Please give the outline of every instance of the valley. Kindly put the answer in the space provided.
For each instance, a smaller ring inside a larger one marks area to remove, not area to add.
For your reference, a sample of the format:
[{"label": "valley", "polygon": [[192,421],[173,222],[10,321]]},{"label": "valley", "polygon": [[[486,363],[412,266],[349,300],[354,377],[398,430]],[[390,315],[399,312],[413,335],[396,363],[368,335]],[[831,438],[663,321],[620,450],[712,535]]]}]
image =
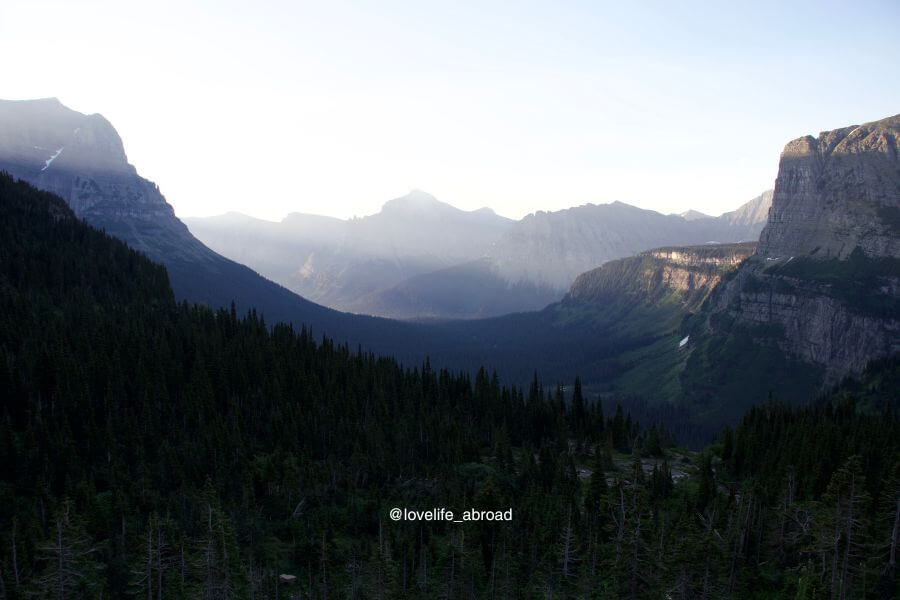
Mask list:
[{"label": "valley", "polygon": [[[900,474],[898,371],[900,275],[895,216],[900,196],[897,116],[787,143],[773,193],[721,217],[663,215],[617,203],[536,214],[512,223],[488,211],[461,212],[420,192],[388,203],[377,216],[348,222],[298,214],[275,224],[230,214],[207,223],[226,246],[270,270],[260,274],[210,249],[177,219],[157,188],[127,162],[121,140],[104,118],[71,112],[54,101],[0,104],[0,387],[7,392],[0,430],[0,598],[49,597],[272,598],[284,593],[358,598],[507,597],[712,597],[892,597],[897,589],[895,550]],[[415,510],[436,506],[511,511],[512,521],[458,524],[389,521],[397,505]],[[309,301],[262,275],[302,278],[330,302],[353,297],[397,320],[340,312]],[[741,240],[763,212],[768,216],[756,242],[708,243],[725,229]],[[460,249],[458,239],[472,229],[472,244]]]}]

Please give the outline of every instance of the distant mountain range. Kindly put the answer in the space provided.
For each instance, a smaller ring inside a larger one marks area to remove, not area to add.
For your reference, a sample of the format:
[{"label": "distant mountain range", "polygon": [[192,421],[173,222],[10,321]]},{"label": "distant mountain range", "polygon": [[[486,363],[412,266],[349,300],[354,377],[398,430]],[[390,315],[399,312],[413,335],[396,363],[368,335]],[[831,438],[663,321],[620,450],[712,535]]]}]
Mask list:
[{"label": "distant mountain range", "polygon": [[617,202],[603,205],[590,204],[556,212],[538,212],[516,222],[500,217],[487,208],[466,213],[422,192],[418,191],[386,203],[379,214],[346,221],[313,215],[291,214],[278,224],[233,213],[217,217],[185,219],[192,232],[212,248],[255,269],[305,297],[340,310],[405,319],[480,318],[541,308],[561,297],[578,274],[611,260],[663,245],[757,240],[766,218],[772,192],[766,192],[735,211],[717,217],[666,215]]},{"label": "distant mountain range", "polygon": [[[388,316],[414,317],[447,316],[442,309],[435,315],[417,311],[415,300],[404,297],[392,287],[416,277],[478,260],[487,255],[492,243],[515,223],[486,209],[466,212],[439,201],[424,192],[414,191],[406,196],[390,201],[375,215],[346,221],[322,216],[294,213],[277,223],[262,221],[235,213],[218,217],[185,219],[193,233],[212,248],[259,271],[305,297],[340,310]],[[395,310],[389,300],[394,296],[407,302]],[[456,315],[450,310],[450,316],[477,316],[471,311]],[[540,307],[555,299],[550,296]],[[372,310],[382,304],[384,310]],[[379,298],[376,293],[387,292]]]}]

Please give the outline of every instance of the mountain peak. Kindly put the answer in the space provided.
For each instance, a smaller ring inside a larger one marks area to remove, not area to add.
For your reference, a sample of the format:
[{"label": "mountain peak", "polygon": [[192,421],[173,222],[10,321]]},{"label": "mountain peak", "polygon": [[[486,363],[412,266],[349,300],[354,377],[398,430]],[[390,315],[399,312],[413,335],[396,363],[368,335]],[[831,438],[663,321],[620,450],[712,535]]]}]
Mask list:
[{"label": "mountain peak", "polygon": [[702,219],[713,218],[710,215],[691,209],[677,215],[689,221]]},{"label": "mountain peak", "polygon": [[[31,100],[0,100],[0,162],[7,164],[12,175],[29,180],[40,176],[39,186],[66,197],[70,194],[68,174],[102,173],[105,178],[108,174],[134,175],[134,168],[128,164],[122,141],[113,126],[100,114],[87,115],[68,108],[55,97]],[[84,207],[76,201],[71,206],[79,215]]]},{"label": "mountain peak", "polygon": [[390,200],[383,205],[381,213],[412,213],[416,214],[429,213],[439,209],[455,209],[450,205],[440,201],[430,194],[420,190],[412,190],[404,196]]}]

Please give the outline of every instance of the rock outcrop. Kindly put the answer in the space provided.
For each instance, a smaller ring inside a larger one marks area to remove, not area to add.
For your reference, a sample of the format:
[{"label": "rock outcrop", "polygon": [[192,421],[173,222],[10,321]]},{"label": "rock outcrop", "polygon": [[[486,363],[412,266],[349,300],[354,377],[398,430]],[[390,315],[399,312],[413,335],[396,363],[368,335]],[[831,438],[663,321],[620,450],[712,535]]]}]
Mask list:
[{"label": "rock outcrop", "polygon": [[30,101],[0,101],[0,167],[15,176],[62,197],[78,216],[118,237],[155,260],[164,262],[175,253],[200,259],[207,249],[189,233],[184,224],[179,221],[155,184],[138,176],[135,167],[128,163],[121,138],[111,124],[99,114],[86,115],[65,107],[55,98]]},{"label": "rock outcrop", "polygon": [[869,257],[900,257],[900,158],[897,153],[900,140],[900,114],[883,120],[821,133],[818,138],[807,136],[788,143],[781,156],[772,209],[768,222],[760,238],[759,255],[768,258],[808,255],[818,258],[834,258],[845,259],[858,248]]},{"label": "rock outcrop", "polygon": [[725,274],[733,270],[745,259],[752,255],[756,248],[755,241],[735,244],[714,244],[695,246],[660,248],[643,252],[635,256],[611,261],[598,268],[580,275],[575,281],[566,297],[568,301],[602,301],[609,298],[627,295],[644,302],[654,302],[673,293],[678,295],[689,310],[697,309],[720,281]]},{"label": "rock outcrop", "polygon": [[747,328],[760,344],[776,344],[788,355],[824,368],[827,384],[864,368],[869,361],[900,352],[900,158],[897,151],[900,134],[900,115],[875,122],[823,133],[817,138],[807,136],[788,143],[782,154],[772,207],[755,255],[711,297],[710,312],[729,318],[709,320],[715,330],[715,322]]}]

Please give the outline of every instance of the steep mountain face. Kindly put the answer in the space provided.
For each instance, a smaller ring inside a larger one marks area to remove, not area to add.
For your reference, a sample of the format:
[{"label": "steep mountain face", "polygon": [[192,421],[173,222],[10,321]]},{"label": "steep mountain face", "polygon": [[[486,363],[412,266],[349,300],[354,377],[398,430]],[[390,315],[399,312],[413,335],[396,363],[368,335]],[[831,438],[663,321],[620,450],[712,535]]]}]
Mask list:
[{"label": "steep mountain face", "polygon": [[85,115],[64,107],[56,98],[30,101],[0,101],[0,170],[62,197],[78,216],[166,266],[176,297],[217,307],[230,305],[233,300],[240,312],[254,308],[268,320],[308,324],[320,333],[326,331],[336,338],[386,352],[413,351],[421,336],[410,333],[408,326],[381,320],[345,315],[315,304],[260,276],[250,269],[215,253],[194,237],[175,215],[155,184],[137,175],[136,168],[128,163],[120,137],[110,123],[100,115]]},{"label": "steep mountain face", "polygon": [[128,163],[121,139],[111,125],[100,115],[83,115],[65,107],[55,99],[20,102],[0,101],[0,165],[13,176],[26,180],[41,188],[63,197],[78,216],[119,236],[127,236],[130,245],[159,259],[160,237],[177,246],[179,251],[197,257],[201,245],[191,238],[155,185],[137,176],[134,167]]},{"label": "steep mountain face", "polygon": [[789,142],[782,153],[771,216],[760,238],[759,254],[766,257],[813,256],[819,259],[832,258],[847,259],[857,248],[870,258],[887,257],[900,258],[900,174],[898,170],[898,133],[900,129],[900,114],[880,121],[821,133],[818,139],[808,136]]},{"label": "steep mountain face", "polygon": [[824,369],[826,383],[862,370],[870,360],[900,352],[900,160],[897,149],[900,136],[900,115],[875,122],[822,133],[818,138],[807,136],[788,143],[782,155],[770,215],[754,256],[711,299],[709,324],[714,333],[727,336],[742,330],[759,344],[778,348],[787,355]]}]

